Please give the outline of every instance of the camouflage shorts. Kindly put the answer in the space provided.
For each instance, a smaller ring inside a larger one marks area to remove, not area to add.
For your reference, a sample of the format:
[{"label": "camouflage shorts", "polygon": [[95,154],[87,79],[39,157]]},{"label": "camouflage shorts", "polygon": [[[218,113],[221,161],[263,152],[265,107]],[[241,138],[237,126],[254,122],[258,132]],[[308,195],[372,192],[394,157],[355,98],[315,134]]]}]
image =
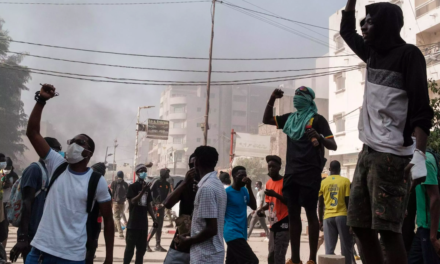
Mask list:
[{"label": "camouflage shorts", "polygon": [[351,188],[347,220],[347,225],[354,227],[369,228],[376,230],[389,230],[397,233],[401,233],[402,225],[409,196],[410,180],[404,178],[404,170],[410,161],[410,157],[403,157],[390,154],[377,152],[366,146],[365,145],[359,156]]}]

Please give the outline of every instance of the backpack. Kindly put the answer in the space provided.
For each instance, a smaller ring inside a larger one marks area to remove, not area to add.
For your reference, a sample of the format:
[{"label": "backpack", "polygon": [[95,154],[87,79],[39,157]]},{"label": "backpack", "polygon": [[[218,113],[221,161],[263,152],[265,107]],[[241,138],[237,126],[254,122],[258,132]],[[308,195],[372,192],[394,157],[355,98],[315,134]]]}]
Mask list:
[{"label": "backpack", "polygon": [[[6,216],[8,221],[14,226],[19,228],[22,216],[22,211],[23,205],[21,183],[22,177],[16,181],[12,187],[11,191],[10,200],[6,207]],[[46,191],[46,185],[48,178],[46,171],[43,166],[40,162],[35,162],[30,165],[37,164],[41,170],[42,176],[42,188],[35,193],[36,198],[43,190]],[[22,173],[24,174],[30,166]]]},{"label": "backpack", "polygon": [[[89,181],[88,187],[87,206],[86,210],[88,215],[86,226],[87,234],[87,241],[86,246],[87,250],[91,249],[96,243],[94,243],[101,229],[101,225],[97,222],[99,215],[99,206],[94,206],[94,202],[97,188],[100,178],[101,179],[102,175],[94,171],[93,171]],[[65,162],[58,167],[53,174],[48,187],[47,192],[48,194],[51,187],[57,178],[67,169],[68,164],[69,163]]]}]

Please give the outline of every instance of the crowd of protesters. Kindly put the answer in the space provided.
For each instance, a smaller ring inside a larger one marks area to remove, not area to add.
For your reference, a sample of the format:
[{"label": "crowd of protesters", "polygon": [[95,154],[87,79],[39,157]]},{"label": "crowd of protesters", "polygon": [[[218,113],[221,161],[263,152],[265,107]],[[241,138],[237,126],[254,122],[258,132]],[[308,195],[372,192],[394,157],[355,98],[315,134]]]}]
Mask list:
[{"label": "crowd of protesters", "polygon": [[[123,172],[118,172],[115,181],[108,187],[104,177],[106,167],[104,163],[93,164],[89,169],[88,164],[95,151],[95,143],[87,134],[80,134],[69,140],[66,153],[56,138],[43,138],[40,133],[40,123],[45,103],[56,95],[55,88],[45,83],[35,97],[36,103],[29,119],[26,134],[40,158],[25,169],[20,179],[15,172],[12,160],[0,153],[1,184],[0,198],[3,204],[0,208],[0,241],[5,249],[10,224],[18,227],[17,240],[8,257],[14,263],[20,255],[26,264],[72,264],[93,263],[102,226],[105,240],[105,264],[112,264],[115,232],[126,242],[123,264],[131,263],[136,249],[135,264],[143,263],[145,253],[154,251],[148,246],[152,236],[156,237],[155,252],[167,252],[164,263],[257,264],[259,259],[248,242],[256,223],[260,222],[268,241],[268,264],[302,264],[300,253],[302,227],[301,214],[303,207],[307,218],[310,254],[305,264],[317,264],[317,249],[324,243],[326,255],[334,255],[338,240],[346,264],[354,264],[358,258],[353,247],[356,242],[363,264],[440,264],[440,218],[439,169],[440,155],[426,147],[432,124],[433,111],[429,104],[425,59],[417,47],[405,43],[399,34],[404,22],[401,8],[391,3],[377,3],[366,6],[366,17],[361,21],[362,37],[356,33],[356,0],[348,0],[346,8],[342,11],[341,36],[352,50],[367,64],[364,100],[359,122],[359,138],[364,144],[360,154],[352,182],[341,175],[341,165],[337,160],[329,162],[329,175],[323,178],[322,173],[327,162],[325,155],[326,150],[338,150],[328,121],[317,112],[314,89],[302,86],[296,89],[293,101],[295,112],[276,116],[273,111],[275,101],[283,96],[283,90],[275,89],[268,101],[262,123],[281,129],[287,136],[287,153],[284,165],[279,156],[271,155],[266,157],[268,179],[255,182],[256,196],[253,191],[251,178],[244,166],[236,166],[229,172],[215,172],[219,155],[214,147],[199,146],[189,158],[189,169],[183,180],[175,185],[168,169],[160,169],[160,178],[147,182],[147,165],[139,164],[135,167],[136,181],[130,185],[125,182]],[[165,214],[176,231],[168,251],[162,247],[161,238]],[[179,202],[179,215],[173,220],[169,210]],[[290,243],[292,256],[286,263],[286,255]],[[248,207],[253,209],[248,231]],[[129,211],[128,222],[125,217],[125,204]],[[149,231],[148,214],[153,222]],[[285,175],[279,174],[285,165]]]}]

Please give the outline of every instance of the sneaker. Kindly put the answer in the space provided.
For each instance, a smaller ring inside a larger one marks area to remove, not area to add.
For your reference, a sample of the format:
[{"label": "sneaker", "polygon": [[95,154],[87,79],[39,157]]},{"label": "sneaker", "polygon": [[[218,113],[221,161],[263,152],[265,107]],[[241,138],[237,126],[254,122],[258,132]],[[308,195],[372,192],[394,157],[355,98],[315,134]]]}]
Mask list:
[{"label": "sneaker", "polygon": [[119,238],[124,239],[124,235],[122,233],[121,235],[120,233]]},{"label": "sneaker", "polygon": [[355,260],[360,260],[362,259],[358,256],[354,256]]},{"label": "sneaker", "polygon": [[153,252],[153,250],[149,247],[151,246],[147,246],[147,250],[145,251],[149,252]]},{"label": "sneaker", "polygon": [[309,260],[309,262],[308,260],[306,264],[316,264],[313,260]]},{"label": "sneaker", "polygon": [[[292,263],[294,262],[290,259],[285,263],[288,264],[294,264],[296,263]],[[299,263],[296,264],[303,264],[301,260]]]},{"label": "sneaker", "polygon": [[155,247],[155,251],[158,252],[167,252],[167,250],[166,250],[162,247],[159,245]]},{"label": "sneaker", "polygon": [[269,240],[267,237],[263,239],[263,242],[268,242]]}]

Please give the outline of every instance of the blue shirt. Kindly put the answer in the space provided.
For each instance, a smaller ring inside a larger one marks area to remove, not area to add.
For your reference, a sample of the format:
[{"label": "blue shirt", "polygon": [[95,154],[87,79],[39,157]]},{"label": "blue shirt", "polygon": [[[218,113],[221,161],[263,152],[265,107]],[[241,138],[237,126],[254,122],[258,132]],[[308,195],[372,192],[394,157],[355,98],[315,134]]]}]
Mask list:
[{"label": "blue shirt", "polygon": [[226,188],[227,200],[227,204],[225,216],[224,233],[224,238],[226,242],[242,238],[247,240],[247,207],[249,203],[250,199],[247,189],[243,187],[238,191],[231,187]]},{"label": "blue shirt", "polygon": [[[37,197],[36,196],[31,209],[31,216],[29,225],[28,230],[28,234],[31,241],[36,233],[41,219],[43,214],[44,206],[46,195],[46,191],[42,190]],[[42,189],[42,178],[43,176],[40,167],[36,163],[32,163],[24,172],[22,176],[21,183],[21,188],[29,187],[33,188],[37,192]],[[49,185],[49,181],[47,177],[46,182],[46,189]],[[43,167],[45,167],[43,162]],[[47,176],[47,169],[46,174]]]}]

